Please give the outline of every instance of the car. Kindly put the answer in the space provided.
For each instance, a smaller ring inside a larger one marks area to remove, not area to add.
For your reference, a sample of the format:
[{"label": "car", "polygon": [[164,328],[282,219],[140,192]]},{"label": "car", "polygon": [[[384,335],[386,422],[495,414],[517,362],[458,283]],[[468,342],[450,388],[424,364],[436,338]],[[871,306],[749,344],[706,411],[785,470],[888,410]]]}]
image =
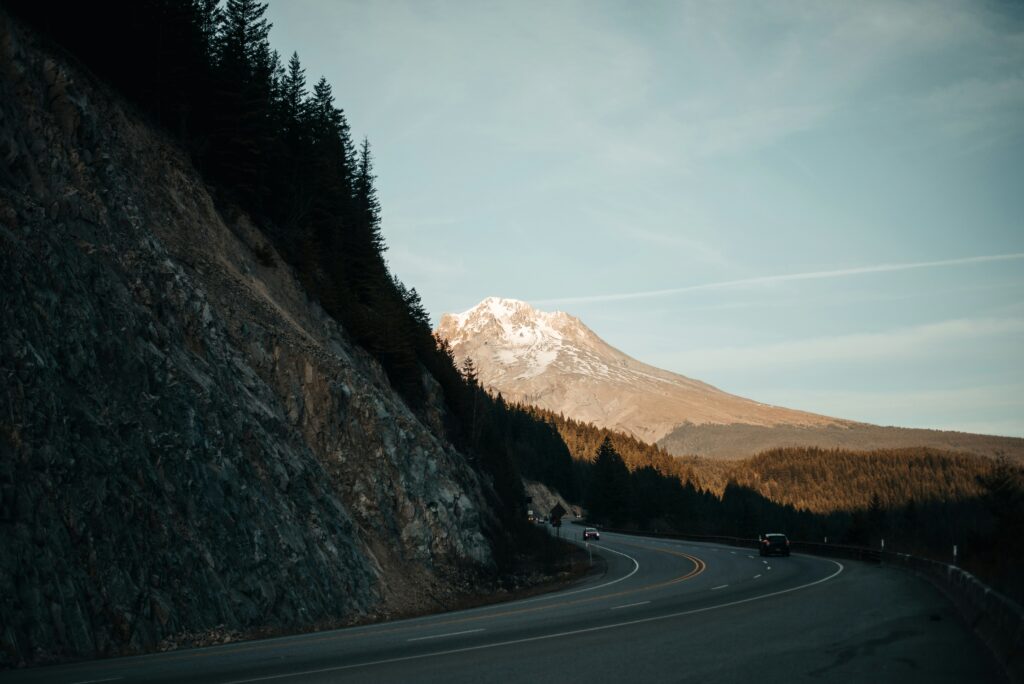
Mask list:
[{"label": "car", "polygon": [[600,540],[600,535],[599,531],[595,528],[591,527],[586,527],[583,533],[583,540],[586,541],[589,539]]},{"label": "car", "polygon": [[790,556],[790,542],[785,534],[779,533],[768,533],[761,535],[759,547],[759,552],[761,556],[768,556],[776,553],[785,556]]}]

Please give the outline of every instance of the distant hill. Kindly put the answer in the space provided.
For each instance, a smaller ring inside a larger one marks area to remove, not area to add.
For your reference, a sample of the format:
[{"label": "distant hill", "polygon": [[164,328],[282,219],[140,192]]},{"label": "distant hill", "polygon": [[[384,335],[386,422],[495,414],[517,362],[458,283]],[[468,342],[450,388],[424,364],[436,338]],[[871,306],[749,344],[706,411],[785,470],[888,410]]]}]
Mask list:
[{"label": "distant hill", "polygon": [[770,450],[742,460],[725,461],[696,457],[683,457],[678,460],[687,471],[693,474],[702,487],[720,496],[730,483],[751,489],[773,502],[819,513],[868,509],[874,497],[882,508],[894,510],[913,502],[953,502],[977,497],[982,493],[981,478],[989,474],[995,465],[994,460],[980,456],[925,448],[891,449],[869,451],[829,450],[814,448],[787,448]]},{"label": "distant hill", "polygon": [[767,426],[736,424],[719,425],[685,423],[658,441],[658,445],[675,455],[697,455],[715,459],[738,459],[768,450],[783,448],[812,446],[827,449],[868,450],[922,447],[975,454],[990,457],[1005,457],[1018,462],[1024,462],[1024,439],[949,431],[877,426],[863,423],[849,423],[827,426],[797,426],[785,425]]}]

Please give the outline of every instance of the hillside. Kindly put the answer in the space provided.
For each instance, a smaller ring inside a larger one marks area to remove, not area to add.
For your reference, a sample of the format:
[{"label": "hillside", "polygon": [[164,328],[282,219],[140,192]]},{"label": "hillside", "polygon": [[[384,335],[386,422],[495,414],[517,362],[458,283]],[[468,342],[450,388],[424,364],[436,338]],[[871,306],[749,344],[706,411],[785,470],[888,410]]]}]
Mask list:
[{"label": "hillside", "polygon": [[658,441],[658,445],[675,455],[697,455],[717,459],[741,459],[762,451],[809,446],[824,449],[858,450],[927,448],[993,457],[1005,457],[1024,464],[1024,439],[1018,438],[947,431],[879,426],[861,423],[848,423],[842,426],[809,427],[780,425],[770,426],[735,424],[721,425],[684,423]]},{"label": "hillside", "polygon": [[189,642],[198,633],[226,635],[308,629],[442,607],[496,570],[491,538],[501,532],[492,482],[445,438],[446,409],[437,381],[420,371],[425,407],[414,413],[383,369],[309,294],[272,242],[238,207],[217,201],[182,149],[99,82],[44,47],[39,39],[0,10],[0,262],[3,399],[0,429],[0,665],[146,651]]},{"label": "hillside", "polygon": [[769,450],[744,459],[723,460],[704,457],[672,457],[661,447],[644,443],[631,436],[534,408],[536,416],[556,426],[576,462],[592,463],[602,442],[607,438],[630,472],[648,467],[666,478],[672,478],[721,498],[730,484],[748,489],[771,503],[820,514],[867,509],[874,496],[884,509],[895,510],[911,502],[958,502],[979,496],[983,489],[979,480],[992,472],[995,462],[985,456],[923,448],[859,450],[804,448],[785,448]]},{"label": "hillside", "polygon": [[680,463],[690,468],[702,485],[720,496],[729,483],[749,488],[773,502],[822,514],[868,508],[874,497],[884,509],[895,510],[911,502],[957,502],[980,496],[983,489],[978,479],[990,474],[995,463],[990,459],[974,455],[920,448],[860,451],[789,448],[766,451],[750,458],[733,461],[718,461],[702,458],[681,458]]}]

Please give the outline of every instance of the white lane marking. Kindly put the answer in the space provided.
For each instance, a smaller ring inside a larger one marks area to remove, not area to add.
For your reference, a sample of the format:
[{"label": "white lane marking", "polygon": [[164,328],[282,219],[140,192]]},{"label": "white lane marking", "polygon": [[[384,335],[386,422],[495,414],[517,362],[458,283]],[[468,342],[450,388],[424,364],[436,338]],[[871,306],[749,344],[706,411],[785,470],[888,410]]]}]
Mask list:
[{"label": "white lane marking", "polygon": [[74,684],[99,684],[105,682],[119,681],[125,678],[122,676],[118,676],[116,677],[107,678],[103,679],[83,680],[71,683]]},{"label": "white lane marking", "polygon": [[713,591],[721,589],[726,588],[730,585],[726,584],[723,584],[712,588],[711,590]]},{"label": "white lane marking", "polygon": [[746,556],[751,559],[752,559],[755,557],[751,555]]},{"label": "white lane marking", "polygon": [[485,631],[485,628],[477,628],[479,629],[474,629],[442,634],[407,639],[408,642],[434,639],[467,634]]},{"label": "white lane marking", "polygon": [[617,606],[610,608],[610,610],[616,610],[626,608],[634,607],[647,604],[651,602],[649,601],[645,601],[634,603]]},{"label": "white lane marking", "polygon": [[829,559],[822,559],[835,564],[838,568],[835,572],[828,576],[806,584],[761,595],[701,608],[663,615],[637,619],[605,625],[487,644],[409,656],[405,656],[347,665],[239,680],[234,680],[224,684],[249,684],[253,682],[267,681],[306,676],[409,661],[420,659],[450,655],[515,645],[618,628],[659,621],[696,614],[756,601],[807,588],[829,581],[843,572],[845,567],[842,563]]},{"label": "white lane marking", "polygon": [[546,595],[530,599],[502,604],[496,605],[512,606],[516,606],[543,600],[548,600],[577,594],[587,592],[606,587],[616,584],[629,578],[638,572],[639,568],[639,562],[635,558],[624,553],[599,544],[591,544],[596,547],[624,557],[633,562],[634,566],[633,570],[624,576],[606,583],[564,593],[560,592],[551,593]]},{"label": "white lane marking", "polygon": [[770,571],[772,569],[771,566],[766,566],[765,570]]},{"label": "white lane marking", "polygon": [[[627,554],[598,544],[590,545],[624,557],[631,561],[634,565],[633,569],[625,575],[614,580],[604,583],[567,592],[554,592],[531,598],[477,607],[454,613],[446,613],[410,618],[399,623],[393,622],[384,622],[347,628],[345,632],[350,634],[411,626],[424,623],[440,618],[464,617],[475,616],[498,607],[515,607],[542,601],[551,600],[574,595],[608,587],[628,579],[637,573],[640,567],[638,560]],[[276,641],[290,641],[296,639],[295,634],[266,640],[267,642]]]},{"label": "white lane marking", "polygon": [[731,551],[729,552],[733,555],[737,555],[737,552],[733,551]]},{"label": "white lane marking", "polygon": [[762,575],[760,574],[758,574],[754,576],[754,579],[760,578]]}]

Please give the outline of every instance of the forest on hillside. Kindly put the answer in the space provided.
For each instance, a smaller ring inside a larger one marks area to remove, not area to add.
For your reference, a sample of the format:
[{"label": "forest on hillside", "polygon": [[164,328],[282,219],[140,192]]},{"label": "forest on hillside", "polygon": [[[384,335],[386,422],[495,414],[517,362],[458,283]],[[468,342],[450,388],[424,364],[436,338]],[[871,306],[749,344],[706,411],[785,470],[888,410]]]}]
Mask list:
[{"label": "forest on hillside", "polygon": [[579,498],[591,522],[641,530],[752,538],[769,529],[786,531],[794,540],[877,547],[885,540],[885,548],[949,562],[954,543],[958,548],[958,562],[1003,591],[1024,601],[1024,575],[1018,571],[1024,562],[1024,552],[1004,541],[1024,534],[1024,469],[1008,461],[924,448],[856,452],[810,448],[775,449],[741,461],[667,457],[664,450],[626,435],[535,408],[528,409],[560,432],[573,458]]},{"label": "forest on hillside", "polygon": [[679,461],[694,472],[704,487],[720,495],[730,482],[749,488],[776,502],[819,513],[866,508],[874,498],[885,508],[895,508],[913,501],[959,501],[979,496],[983,491],[979,481],[990,474],[998,461],[975,455],[924,448],[883,449],[868,451],[791,447],[769,450],[743,460],[725,461],[694,457],[681,457]]},{"label": "forest on hillside", "polygon": [[543,475],[572,494],[571,468],[571,460],[559,435],[546,424],[484,392],[472,373],[456,367],[449,348],[433,338],[428,316],[415,288],[408,287],[388,268],[371,142],[356,139],[332,85],[323,77],[309,79],[297,52],[284,59],[271,45],[266,3],[255,0],[114,0],[98,3],[67,3],[56,0],[6,0],[3,7],[35,27],[49,45],[125,98],[136,112],[186,151],[225,216],[248,215],[269,242],[256,248],[255,255],[266,267],[292,268],[310,297],[343,326],[348,335],[381,364],[392,386],[428,426],[439,412],[443,435],[492,486],[497,523],[487,530],[498,566],[504,568],[537,537],[525,522],[525,498],[519,464],[543,463]]},{"label": "forest on hillside", "polygon": [[643,467],[650,467],[662,475],[679,479],[683,483],[690,482],[699,484],[693,469],[682,461],[672,456],[663,448],[643,442],[628,434],[600,427],[545,409],[528,405],[519,405],[520,409],[553,426],[557,430],[573,458],[579,464],[593,463],[602,443],[607,438],[631,472]]}]

